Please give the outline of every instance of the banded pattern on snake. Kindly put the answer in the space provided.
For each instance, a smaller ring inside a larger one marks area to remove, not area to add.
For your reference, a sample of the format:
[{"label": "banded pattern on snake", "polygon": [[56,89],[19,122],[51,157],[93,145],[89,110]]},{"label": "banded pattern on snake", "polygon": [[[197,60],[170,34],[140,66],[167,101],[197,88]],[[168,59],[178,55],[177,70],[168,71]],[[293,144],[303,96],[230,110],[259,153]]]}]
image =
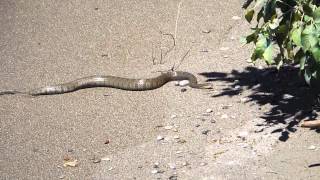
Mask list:
[{"label": "banded pattern on snake", "polygon": [[48,95],[60,94],[77,91],[81,89],[99,87],[107,87],[125,90],[132,91],[143,91],[156,89],[161,87],[168,82],[172,81],[189,80],[189,86],[193,88],[204,89],[209,89],[208,84],[198,84],[197,79],[194,75],[188,72],[178,71],[166,71],[168,72],[163,72],[158,76],[153,78],[143,79],[132,79],[120,77],[112,76],[100,76],[98,75],[94,76],[90,76],[74,80],[70,82],[39,88],[24,92],[22,91],[11,90],[7,91],[0,91],[0,95],[19,94],[24,94],[33,96]]}]

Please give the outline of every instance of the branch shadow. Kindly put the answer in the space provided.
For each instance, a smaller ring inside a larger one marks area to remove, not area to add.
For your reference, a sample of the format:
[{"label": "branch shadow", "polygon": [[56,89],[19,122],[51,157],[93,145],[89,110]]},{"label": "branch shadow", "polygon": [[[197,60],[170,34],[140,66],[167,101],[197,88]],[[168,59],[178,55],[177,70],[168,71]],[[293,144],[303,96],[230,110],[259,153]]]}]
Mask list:
[{"label": "branch shadow", "polygon": [[242,72],[232,70],[231,73],[213,72],[204,72],[199,74],[207,78],[207,82],[211,82],[220,81],[229,83],[228,87],[224,88],[218,95],[212,95],[212,97],[229,96],[234,96],[238,95],[249,88],[252,93],[247,96],[247,102],[254,102],[259,105],[271,104],[272,108],[260,117],[265,120],[265,124],[270,127],[275,125],[282,124],[284,125],[277,129],[271,133],[280,133],[279,140],[282,141],[287,141],[289,138],[289,134],[295,132],[300,121],[304,119],[315,119],[317,116],[317,112],[319,109],[317,92],[315,88],[310,88],[305,82],[302,77],[299,76],[299,68],[291,66],[285,66],[279,71],[275,68],[272,67],[263,69],[259,69],[255,67],[248,67]]}]

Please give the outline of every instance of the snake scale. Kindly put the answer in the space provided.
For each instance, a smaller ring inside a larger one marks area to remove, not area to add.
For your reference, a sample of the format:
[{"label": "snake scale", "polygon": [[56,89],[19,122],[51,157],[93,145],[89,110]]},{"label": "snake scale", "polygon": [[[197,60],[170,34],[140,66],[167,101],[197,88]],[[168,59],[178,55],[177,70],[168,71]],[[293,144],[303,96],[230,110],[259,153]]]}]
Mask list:
[{"label": "snake scale", "polygon": [[24,92],[22,91],[11,90],[7,91],[0,91],[0,95],[20,94],[24,94],[33,96],[48,95],[60,94],[72,92],[82,89],[88,88],[101,87],[107,87],[125,90],[132,91],[143,91],[156,89],[161,87],[165,84],[171,81],[175,81],[188,80],[189,82],[189,86],[193,88],[202,89],[207,89],[209,84],[198,84],[197,79],[194,75],[188,72],[178,71],[165,71],[167,72],[162,72],[159,76],[151,78],[145,79],[132,79],[114,76],[99,76],[99,75],[84,77],[73,81],[55,85],[43,87]]}]

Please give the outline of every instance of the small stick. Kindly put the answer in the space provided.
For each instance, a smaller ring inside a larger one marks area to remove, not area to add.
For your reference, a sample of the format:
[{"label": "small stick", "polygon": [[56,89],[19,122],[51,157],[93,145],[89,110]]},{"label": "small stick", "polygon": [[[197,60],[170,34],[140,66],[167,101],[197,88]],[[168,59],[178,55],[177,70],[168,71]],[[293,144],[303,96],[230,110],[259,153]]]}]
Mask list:
[{"label": "small stick", "polygon": [[156,65],[156,61],[155,63],[156,57],[154,55],[154,46],[152,42],[152,55],[151,56],[153,65]]},{"label": "small stick", "polygon": [[172,34],[168,33],[164,33],[161,31],[160,30],[161,35],[168,36],[170,36],[173,41],[173,44],[164,54],[161,48],[160,60],[160,64],[162,64],[163,57],[164,59],[173,49],[174,51],[175,45],[176,47],[176,42],[174,36]]},{"label": "small stick", "polygon": [[301,125],[301,127],[310,128],[320,128],[320,120],[313,120],[311,121],[304,121]]},{"label": "small stick", "polygon": [[163,35],[170,36],[172,38],[173,42],[173,48],[176,44],[175,38],[172,34],[168,33],[162,33],[161,31],[159,32]]},{"label": "small stick", "polygon": [[160,60],[159,64],[162,64],[163,55],[163,51],[164,50],[160,49]]},{"label": "small stick", "polygon": [[[187,55],[189,54],[192,47],[191,46],[181,59],[179,64],[175,67],[175,69],[178,69],[179,67],[182,63]],[[174,66],[172,67],[174,68]]]},{"label": "small stick", "polygon": [[178,23],[180,11],[181,5],[183,1],[184,0],[181,0],[178,5],[177,16],[176,17],[175,30],[174,39],[176,39],[177,35]]}]

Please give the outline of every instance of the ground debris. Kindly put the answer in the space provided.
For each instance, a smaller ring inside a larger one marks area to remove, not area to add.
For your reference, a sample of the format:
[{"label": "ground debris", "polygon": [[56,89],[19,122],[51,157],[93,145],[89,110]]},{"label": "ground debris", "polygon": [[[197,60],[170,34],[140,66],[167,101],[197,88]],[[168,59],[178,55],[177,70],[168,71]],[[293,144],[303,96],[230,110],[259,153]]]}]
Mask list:
[{"label": "ground debris", "polygon": [[111,159],[107,157],[103,157],[102,159],[101,157],[101,161],[111,161]]},{"label": "ground debris", "polygon": [[96,157],[93,161],[93,163],[100,163],[101,161],[101,159],[97,158]]},{"label": "ground debris", "polygon": [[247,131],[241,131],[243,132],[238,132],[240,133],[236,136],[239,138],[243,140],[247,140],[246,139],[249,134]]},{"label": "ground debris", "polygon": [[157,141],[165,140],[164,139],[164,137],[160,135],[157,136]]},{"label": "ground debris", "polygon": [[204,135],[209,135],[207,134],[211,131],[209,130],[203,130],[201,133]]},{"label": "ground debris", "polygon": [[175,175],[173,175],[169,177],[169,180],[177,180],[179,178]]},{"label": "ground debris", "polygon": [[79,163],[77,159],[72,159],[68,157],[65,157],[64,160],[63,166],[66,167],[70,166],[68,167],[74,167],[78,166]]},{"label": "ground debris", "polygon": [[229,47],[222,47],[218,50],[225,51],[226,51],[230,49]]},{"label": "ground debris", "polygon": [[179,139],[178,138],[177,143],[182,144],[186,143],[187,141],[184,139]]},{"label": "ground debris", "polygon": [[201,161],[200,166],[205,166],[209,163],[203,162],[202,162]]},{"label": "ground debris", "polygon": [[105,144],[109,144],[110,142],[110,140],[108,139],[103,143]]},{"label": "ground debris", "polygon": [[175,168],[176,170],[176,164],[174,163],[168,163],[169,168],[174,170]]},{"label": "ground debris", "polygon": [[166,125],[168,126],[164,126],[164,128],[165,130],[169,130],[173,128],[173,126],[171,125]]},{"label": "ground debris", "polygon": [[233,15],[232,20],[240,20],[242,18],[238,16],[234,16]]},{"label": "ground debris", "polygon": [[227,148],[226,150],[222,150],[214,153],[213,155],[216,159],[219,155],[223,154],[229,150]]},{"label": "ground debris", "polygon": [[221,119],[228,119],[230,117],[226,114],[223,114],[221,117]]},{"label": "ground debris", "polygon": [[312,145],[311,145],[306,149],[311,150],[316,150],[317,149],[316,146]]},{"label": "ground debris", "polygon": [[180,87],[184,87],[188,85],[189,84],[189,80],[181,80],[183,81],[179,81],[179,85]]},{"label": "ground debris", "polygon": [[207,33],[211,33],[211,30],[209,29],[205,29],[201,31],[203,32],[201,33],[209,34]]},{"label": "ground debris", "polygon": [[320,120],[313,120],[311,121],[304,121],[301,125],[301,127],[310,128],[320,128]]}]

